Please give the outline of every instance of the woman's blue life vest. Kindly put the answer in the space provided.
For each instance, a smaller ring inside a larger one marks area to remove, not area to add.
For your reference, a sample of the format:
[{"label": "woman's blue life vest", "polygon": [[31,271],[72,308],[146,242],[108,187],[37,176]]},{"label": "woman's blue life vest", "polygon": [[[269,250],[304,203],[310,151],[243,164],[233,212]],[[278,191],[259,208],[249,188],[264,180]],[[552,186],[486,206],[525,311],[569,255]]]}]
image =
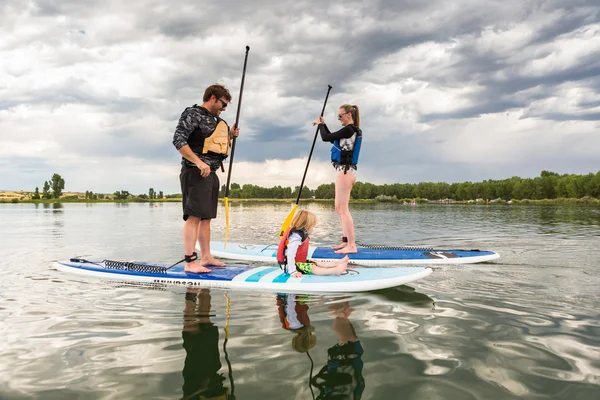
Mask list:
[{"label": "woman's blue life vest", "polygon": [[337,164],[346,166],[345,171],[351,166],[354,167],[357,165],[362,142],[362,131],[354,125],[351,125],[355,131],[352,137],[348,138],[337,139],[335,140],[331,149],[331,161]]}]

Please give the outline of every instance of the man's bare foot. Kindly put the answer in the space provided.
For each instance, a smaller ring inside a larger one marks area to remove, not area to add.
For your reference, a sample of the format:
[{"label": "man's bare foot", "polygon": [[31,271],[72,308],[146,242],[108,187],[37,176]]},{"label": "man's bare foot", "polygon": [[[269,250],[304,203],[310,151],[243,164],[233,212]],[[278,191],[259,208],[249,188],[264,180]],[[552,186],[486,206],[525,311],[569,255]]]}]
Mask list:
[{"label": "man's bare foot", "polygon": [[353,254],[357,253],[357,249],[356,245],[348,245],[343,248],[334,252],[337,254]]},{"label": "man's bare foot", "polygon": [[194,261],[189,263],[185,263],[185,269],[184,267],[185,272],[196,273],[207,273],[211,272],[211,270],[201,265],[198,262]]},{"label": "man's bare foot", "polygon": [[200,260],[200,264],[203,266],[211,266],[222,267],[226,266],[226,264],[220,261],[219,261],[213,257],[209,257],[205,258],[203,256]]},{"label": "man's bare foot", "polygon": [[332,246],[330,247],[334,250],[339,250],[347,246],[348,243],[346,242],[341,243],[340,245]]}]

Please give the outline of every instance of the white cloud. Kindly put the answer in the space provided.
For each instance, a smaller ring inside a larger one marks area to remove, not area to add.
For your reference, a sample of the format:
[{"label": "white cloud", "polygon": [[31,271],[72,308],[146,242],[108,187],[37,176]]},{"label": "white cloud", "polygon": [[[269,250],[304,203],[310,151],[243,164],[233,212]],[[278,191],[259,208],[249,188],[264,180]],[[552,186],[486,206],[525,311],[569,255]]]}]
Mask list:
[{"label": "white cloud", "polygon": [[[543,169],[583,173],[597,170],[594,154],[600,150],[597,135],[600,101],[600,17],[592,2],[557,0],[538,8],[530,1],[481,2],[473,0],[419,2],[378,0],[367,6],[361,2],[325,5],[315,0],[288,2],[181,2],[175,7],[158,0],[122,2],[68,1],[54,2],[42,0],[25,3],[8,0],[0,19],[0,188],[32,189],[56,172],[64,176],[71,190],[146,192],[149,187],[168,192],[178,191],[179,155],[171,143],[173,130],[184,107],[201,102],[202,91],[216,81],[229,86],[235,102],[223,116],[234,123],[245,45],[251,45],[241,117],[240,151],[236,153],[233,182],[266,185],[298,186],[315,129],[309,123],[319,114],[328,83],[333,87],[325,115],[331,129],[337,129],[337,107],[343,103],[359,104],[365,138],[358,179],[378,183],[438,180],[481,180],[515,174],[526,176]],[[334,180],[335,174],[328,161],[328,144],[318,142],[306,183],[311,188]],[[216,11],[234,10],[244,18],[213,19]]]}]

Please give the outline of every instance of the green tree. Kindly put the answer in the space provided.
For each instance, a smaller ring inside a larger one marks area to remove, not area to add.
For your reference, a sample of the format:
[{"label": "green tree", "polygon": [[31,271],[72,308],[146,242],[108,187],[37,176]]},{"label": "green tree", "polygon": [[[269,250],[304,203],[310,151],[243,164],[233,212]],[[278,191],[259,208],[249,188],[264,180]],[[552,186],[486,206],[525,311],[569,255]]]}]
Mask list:
[{"label": "green tree", "polygon": [[521,179],[513,186],[513,198],[518,199],[533,199],[535,192],[535,188],[532,179]]},{"label": "green tree", "polygon": [[335,186],[334,182],[329,184],[322,184],[318,186],[314,193],[315,197],[319,199],[333,199],[335,195]]},{"label": "green tree", "polygon": [[50,185],[52,188],[53,194],[53,198],[58,199],[61,195],[65,185],[65,181],[64,180],[59,174],[55,173],[52,176]]},{"label": "green tree", "polygon": [[113,195],[115,200],[125,200],[129,198],[130,197],[130,193],[127,191],[122,190],[120,191],[115,191]]},{"label": "green tree", "polygon": [[585,180],[584,176],[572,174],[567,177],[567,186],[566,184],[567,189],[568,197],[573,198],[580,198],[585,196]]},{"label": "green tree", "polygon": [[156,198],[156,194],[153,188],[151,188],[149,189],[148,198],[150,199],[154,199]]},{"label": "green tree", "polygon": [[[303,188],[300,194],[300,198],[307,199],[305,198],[310,198],[314,195],[312,190],[306,186],[303,186]],[[293,198],[297,198],[299,189],[300,189],[300,186],[296,186],[291,194],[292,199]]]},{"label": "green tree", "polygon": [[35,191],[32,197],[33,200],[39,200],[40,198],[39,188],[37,187],[36,186]]},{"label": "green tree", "polygon": [[375,197],[374,189],[374,185],[370,183],[364,183],[359,187],[358,192],[358,198],[361,199],[370,199]]},{"label": "green tree", "polygon": [[159,199],[163,199],[164,197],[163,191],[159,191],[158,198]]},{"label": "green tree", "polygon": [[50,183],[47,181],[44,182],[44,183],[42,195],[44,199],[50,199],[52,198],[52,194],[50,192]]}]

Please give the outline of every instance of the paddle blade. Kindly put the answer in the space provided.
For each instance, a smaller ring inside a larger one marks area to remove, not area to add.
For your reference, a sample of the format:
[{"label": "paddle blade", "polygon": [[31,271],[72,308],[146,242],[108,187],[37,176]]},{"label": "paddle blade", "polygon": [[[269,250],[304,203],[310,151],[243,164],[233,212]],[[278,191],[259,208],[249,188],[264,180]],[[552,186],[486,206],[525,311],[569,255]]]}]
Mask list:
[{"label": "paddle blade", "polygon": [[279,235],[279,238],[282,238],[285,233],[285,232],[289,227],[293,218],[298,205],[296,203],[287,217],[284,221],[281,227]]},{"label": "paddle blade", "polygon": [[225,229],[225,233],[224,248],[226,248],[227,241],[228,239],[230,222],[229,215],[229,210],[228,197],[224,197],[225,215],[226,225]]}]

